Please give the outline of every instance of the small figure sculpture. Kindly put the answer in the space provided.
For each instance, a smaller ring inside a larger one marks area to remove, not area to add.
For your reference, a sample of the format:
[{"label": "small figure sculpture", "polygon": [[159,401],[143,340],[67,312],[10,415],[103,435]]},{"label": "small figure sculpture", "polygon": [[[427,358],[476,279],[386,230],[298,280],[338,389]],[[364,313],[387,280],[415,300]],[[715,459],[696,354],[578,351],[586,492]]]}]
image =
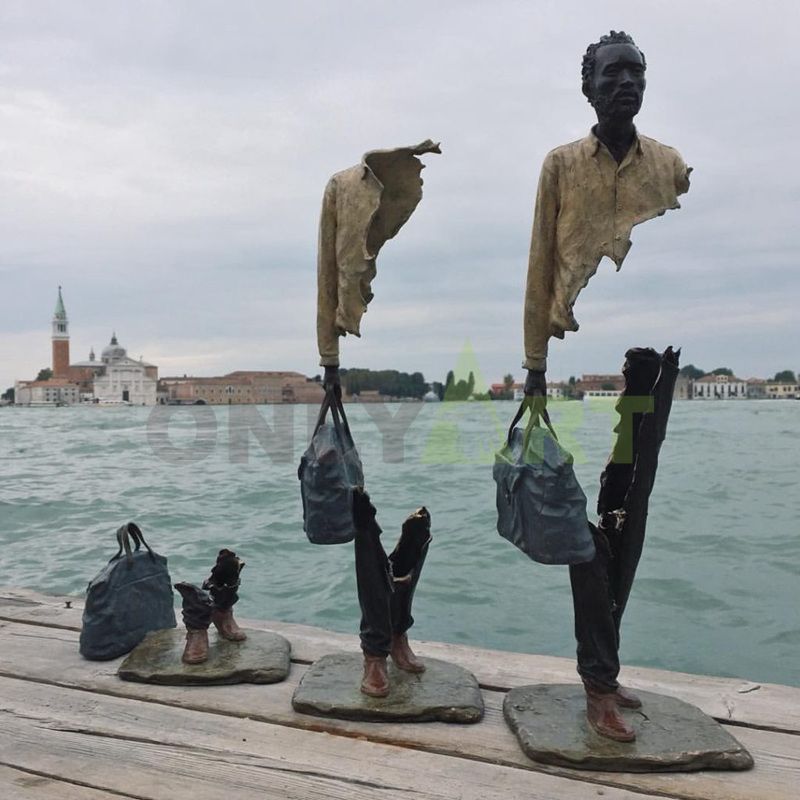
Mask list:
[{"label": "small figure sculpture", "polygon": [[[619,270],[630,247],[631,227],[679,206],[677,196],[688,191],[690,171],[676,150],[638,133],[632,121],[641,107],[645,83],[646,58],[628,34],[613,31],[588,47],[582,64],[582,88],[598,119],[587,138],[559,147],[548,154],[542,168],[536,201],[524,311],[526,393],[535,410],[546,404],[546,362],[549,339],[579,329],[573,313],[574,303],[605,255],[613,260]],[[617,443],[602,479],[598,528],[592,527],[598,553],[592,562],[570,566],[579,672],[586,688],[588,723],[601,735],[620,741],[633,741],[635,733],[618,709],[639,707],[640,700],[619,685],[619,626],[642,549],[649,494],[654,483],[658,452],[664,438],[679,356],[669,348],[662,356],[650,348],[628,350],[625,369],[626,387],[617,409],[622,416]],[[632,396],[649,398],[649,408],[632,408]]]},{"label": "small figure sculpture", "polygon": [[196,585],[185,582],[176,583],[175,587],[181,595],[183,619],[186,629],[186,643],[182,658],[185,664],[200,664],[208,659],[209,646],[208,633],[209,625],[213,622],[220,636],[231,641],[241,642],[248,638],[233,618],[233,607],[238,600],[238,588],[240,584],[240,574],[245,564],[232,550],[221,549],[210,575],[199,589]]},{"label": "small figure sculpture", "polygon": [[354,542],[358,595],[362,615],[360,629],[361,646],[364,656],[364,669],[361,692],[372,697],[385,697],[391,692],[386,661],[388,655],[399,669],[413,673],[424,673],[425,666],[412,651],[408,642],[407,632],[414,623],[411,608],[415,591],[432,537],[430,533],[430,514],[423,506],[411,514],[402,525],[401,538],[388,558],[379,538],[382,531],[376,520],[376,510],[365,491],[355,491],[353,499],[353,512],[356,535]]}]

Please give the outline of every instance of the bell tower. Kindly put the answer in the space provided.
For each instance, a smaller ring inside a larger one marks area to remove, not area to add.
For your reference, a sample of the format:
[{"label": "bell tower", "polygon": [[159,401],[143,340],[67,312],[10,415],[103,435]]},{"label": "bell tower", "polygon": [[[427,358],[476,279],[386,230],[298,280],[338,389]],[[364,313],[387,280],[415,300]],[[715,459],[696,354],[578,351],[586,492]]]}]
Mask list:
[{"label": "bell tower", "polygon": [[56,306],[52,322],[52,370],[54,378],[68,378],[70,361],[69,348],[68,321],[63,301],[61,285],[59,286]]}]

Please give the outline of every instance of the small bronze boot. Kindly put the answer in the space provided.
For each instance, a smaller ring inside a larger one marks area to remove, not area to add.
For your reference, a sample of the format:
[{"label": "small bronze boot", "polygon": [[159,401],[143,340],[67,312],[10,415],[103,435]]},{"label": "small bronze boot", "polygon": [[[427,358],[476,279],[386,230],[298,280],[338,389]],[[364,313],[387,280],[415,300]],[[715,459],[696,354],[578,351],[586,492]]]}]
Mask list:
[{"label": "small bronze boot", "polygon": [[390,654],[395,665],[401,670],[418,674],[425,671],[425,665],[413,652],[408,641],[407,632],[414,622],[411,610],[415,591],[431,540],[430,529],[430,515],[426,508],[422,507],[409,516],[403,524],[400,540],[389,558],[392,573],[393,591],[391,599],[392,631]]},{"label": "small bronze boot", "polygon": [[641,708],[642,702],[638,695],[637,695],[631,690],[621,686],[618,686],[615,695],[617,704],[620,708],[635,709]]},{"label": "small bronze boot", "polygon": [[182,597],[182,614],[184,623],[187,630],[185,647],[182,657],[182,661],[187,664],[197,664],[205,662],[208,658],[209,646],[207,630],[211,621],[212,611],[212,599],[206,591],[186,582],[179,582],[174,585]]},{"label": "small bronze boot", "polygon": [[399,669],[412,673],[420,673],[424,672],[426,668],[424,663],[418,659],[412,650],[409,644],[407,634],[393,634],[391,645],[390,655],[394,663]]},{"label": "small bronze boot", "polygon": [[616,697],[616,692],[600,692],[586,685],[587,720],[591,728],[595,730],[600,735],[618,742],[633,742],[636,737],[635,732],[620,712]]},{"label": "small bronze boot", "polygon": [[364,668],[363,677],[360,688],[361,692],[371,697],[381,698],[387,696],[390,690],[390,686],[387,669],[386,656],[372,656],[364,653]]},{"label": "small bronze boot", "polygon": [[182,658],[183,663],[190,664],[198,664],[203,663],[208,659],[209,645],[208,634],[207,629],[188,629],[186,633],[186,642]]},{"label": "small bronze boot", "polygon": [[246,635],[238,625],[233,616],[232,607],[223,611],[215,608],[212,612],[211,620],[217,629],[220,636],[231,641],[243,641],[247,639]]},{"label": "small bronze boot", "polygon": [[214,606],[211,619],[221,637],[230,641],[242,642],[248,638],[237,624],[234,618],[232,609],[238,600],[238,589],[240,585],[240,574],[246,563],[237,557],[235,552],[223,548],[219,553],[215,564],[208,579],[204,582],[203,588],[209,590]]}]

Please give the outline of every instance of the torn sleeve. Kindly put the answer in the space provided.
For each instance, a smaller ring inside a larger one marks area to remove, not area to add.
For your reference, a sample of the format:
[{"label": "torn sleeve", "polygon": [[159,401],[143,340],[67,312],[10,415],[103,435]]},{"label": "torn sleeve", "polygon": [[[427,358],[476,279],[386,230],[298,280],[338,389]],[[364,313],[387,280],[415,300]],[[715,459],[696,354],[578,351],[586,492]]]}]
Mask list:
[{"label": "torn sleeve", "polygon": [[335,323],[338,300],[338,275],[336,251],[337,214],[336,203],[336,180],[331,178],[326,187],[323,200],[320,222],[318,250],[318,270],[317,335],[321,366],[339,366],[339,337]]},{"label": "torn sleeve", "polygon": [[524,341],[525,353],[524,368],[545,371],[546,360],[551,329],[550,322],[554,283],[556,227],[558,212],[558,175],[552,160],[549,156],[542,167],[536,199],[524,307]]}]

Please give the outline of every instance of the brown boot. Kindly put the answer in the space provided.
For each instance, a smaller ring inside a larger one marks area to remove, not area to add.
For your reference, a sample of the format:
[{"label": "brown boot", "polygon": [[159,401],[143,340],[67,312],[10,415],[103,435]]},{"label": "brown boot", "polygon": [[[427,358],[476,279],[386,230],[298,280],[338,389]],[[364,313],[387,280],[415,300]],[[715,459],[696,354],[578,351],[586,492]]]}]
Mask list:
[{"label": "brown boot", "polygon": [[187,664],[199,664],[207,661],[209,646],[207,629],[188,629],[186,633],[186,643],[182,657],[182,661]]},{"label": "brown boot", "polygon": [[615,692],[600,693],[586,686],[587,718],[589,724],[598,734],[619,742],[631,742],[635,740],[635,732],[619,711]]},{"label": "brown boot", "polygon": [[386,656],[371,656],[364,653],[364,669],[363,678],[361,684],[361,692],[371,697],[385,697],[389,694],[390,688],[386,662]]},{"label": "brown boot", "polygon": [[637,709],[642,707],[642,700],[632,691],[622,686],[618,686],[615,695],[617,704],[620,708]]},{"label": "brown boot", "polygon": [[244,641],[247,637],[236,622],[233,616],[232,607],[223,611],[216,609],[212,610],[212,621],[216,627],[219,635],[228,640],[233,641]]},{"label": "brown boot", "polygon": [[392,635],[391,646],[390,654],[394,664],[400,669],[412,673],[420,673],[424,672],[426,667],[423,662],[418,659],[411,649],[408,640],[407,633]]}]

